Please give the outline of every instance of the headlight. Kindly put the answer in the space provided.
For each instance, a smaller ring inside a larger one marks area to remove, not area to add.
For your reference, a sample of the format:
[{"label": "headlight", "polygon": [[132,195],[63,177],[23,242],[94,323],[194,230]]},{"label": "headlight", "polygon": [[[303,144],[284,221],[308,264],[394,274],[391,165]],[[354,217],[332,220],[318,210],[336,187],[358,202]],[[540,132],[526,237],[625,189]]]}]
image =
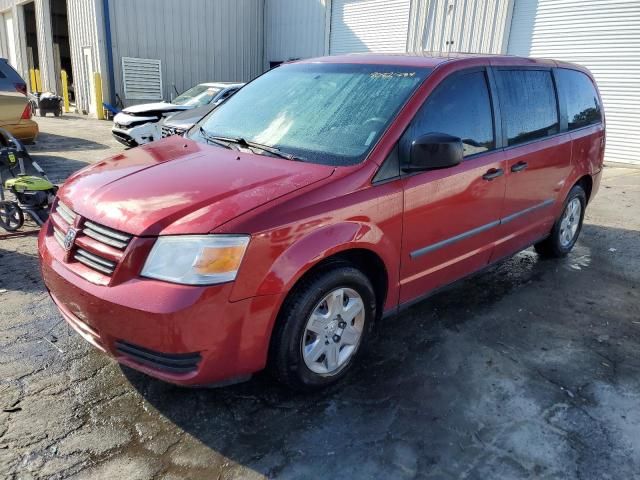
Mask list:
[{"label": "headlight", "polygon": [[141,273],[142,276],[176,283],[192,285],[206,285],[227,282],[235,279],[249,241],[249,236],[239,235],[191,235],[187,236],[162,236],[157,239],[146,261]]}]

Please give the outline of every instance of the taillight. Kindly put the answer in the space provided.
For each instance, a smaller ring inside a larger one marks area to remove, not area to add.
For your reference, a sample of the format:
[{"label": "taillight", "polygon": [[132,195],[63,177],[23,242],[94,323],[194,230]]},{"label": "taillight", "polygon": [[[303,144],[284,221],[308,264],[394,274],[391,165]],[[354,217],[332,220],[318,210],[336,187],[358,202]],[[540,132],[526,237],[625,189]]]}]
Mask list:
[{"label": "taillight", "polygon": [[29,120],[32,116],[31,105],[30,103],[27,103],[21,117],[21,119]]},{"label": "taillight", "polygon": [[15,86],[16,91],[17,91],[25,95],[26,97],[27,93],[27,88],[26,84],[22,83],[16,83]]}]

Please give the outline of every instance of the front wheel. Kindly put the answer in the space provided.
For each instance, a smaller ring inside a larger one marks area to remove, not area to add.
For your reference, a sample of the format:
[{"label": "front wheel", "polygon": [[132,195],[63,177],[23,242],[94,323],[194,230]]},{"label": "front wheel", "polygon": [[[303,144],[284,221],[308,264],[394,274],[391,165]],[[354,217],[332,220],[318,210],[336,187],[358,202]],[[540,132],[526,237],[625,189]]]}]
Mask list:
[{"label": "front wheel", "polygon": [[0,227],[4,228],[7,231],[12,232],[16,231],[22,227],[24,223],[24,215],[21,209],[17,203],[10,201],[0,201]]},{"label": "front wheel", "polygon": [[302,390],[311,390],[327,386],[337,382],[346,375],[363,349],[370,336],[376,314],[376,297],[370,281],[361,271],[349,265],[339,264],[313,275],[298,286],[284,304],[275,329],[271,350],[270,368],[281,382],[291,387]]},{"label": "front wheel", "polygon": [[557,258],[566,256],[572,249],[576,242],[580,234],[583,222],[586,204],[586,195],[584,189],[579,185],[575,185],[570,191],[566,199],[563,211],[560,217],[555,223],[549,236],[541,242],[537,243],[534,247],[537,252],[544,256]]}]

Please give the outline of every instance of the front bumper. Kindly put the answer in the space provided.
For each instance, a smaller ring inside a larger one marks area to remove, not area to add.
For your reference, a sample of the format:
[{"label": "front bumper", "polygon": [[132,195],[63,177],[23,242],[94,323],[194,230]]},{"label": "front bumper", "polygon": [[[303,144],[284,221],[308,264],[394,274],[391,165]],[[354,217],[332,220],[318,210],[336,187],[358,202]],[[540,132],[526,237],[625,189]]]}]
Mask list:
[{"label": "front bumper", "polygon": [[154,123],[150,122],[142,125],[129,128],[123,128],[114,126],[112,129],[112,134],[117,141],[126,146],[131,147],[146,144],[161,138],[161,134],[158,122]]},{"label": "front bumper", "polygon": [[52,237],[46,234],[48,228],[43,228],[39,238],[39,253],[43,278],[52,298],[65,319],[83,338],[121,363],[164,381],[185,385],[207,385],[249,375],[265,367],[271,331],[283,295],[260,296],[230,303],[231,283],[207,287],[195,287],[137,278],[112,286],[97,285],[86,280],[70,270],[60,258],[60,248]]}]

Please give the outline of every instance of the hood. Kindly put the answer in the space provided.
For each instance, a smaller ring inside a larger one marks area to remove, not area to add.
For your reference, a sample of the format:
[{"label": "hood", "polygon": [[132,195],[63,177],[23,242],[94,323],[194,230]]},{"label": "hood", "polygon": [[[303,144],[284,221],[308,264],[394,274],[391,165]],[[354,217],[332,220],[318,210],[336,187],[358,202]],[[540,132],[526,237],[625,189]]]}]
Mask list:
[{"label": "hood", "polygon": [[335,171],[333,167],[306,163],[226,149],[199,143],[180,137],[169,138],[127,151],[81,170],[67,180],[58,194],[62,201],[82,216],[109,227],[135,235],[180,234],[205,234],[236,217],[270,201],[330,176]]},{"label": "hood", "polygon": [[206,105],[191,110],[175,113],[165,120],[164,125],[174,128],[188,129],[210,112],[215,108],[215,105]]},{"label": "hood", "polygon": [[130,106],[122,110],[124,113],[132,115],[153,115],[160,114],[167,112],[187,110],[193,108],[192,106],[184,105],[178,105],[166,102],[158,102],[156,103],[150,103]]}]

